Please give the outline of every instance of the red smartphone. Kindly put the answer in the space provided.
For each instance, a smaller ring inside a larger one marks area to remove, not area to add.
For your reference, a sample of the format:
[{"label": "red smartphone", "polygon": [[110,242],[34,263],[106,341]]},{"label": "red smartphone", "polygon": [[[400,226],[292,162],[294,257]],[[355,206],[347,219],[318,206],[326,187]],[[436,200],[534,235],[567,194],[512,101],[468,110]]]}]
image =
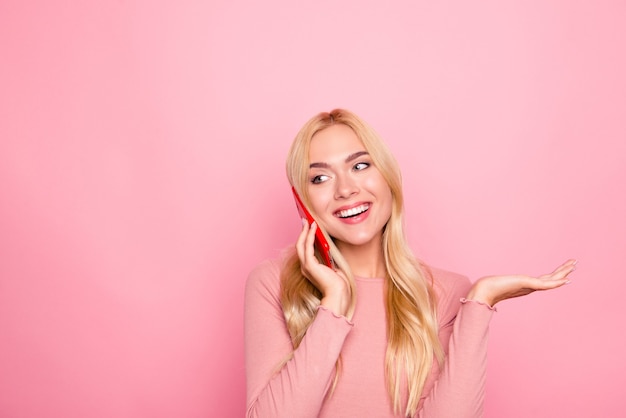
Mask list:
[{"label": "red smartphone", "polygon": [[[330,254],[330,247],[325,237],[322,232],[318,227],[315,232],[315,244],[325,263],[329,267],[334,269],[335,264]],[[301,218],[306,218],[310,226],[314,222],[313,218],[304,205],[301,200],[294,187],[292,189],[297,208]]]}]

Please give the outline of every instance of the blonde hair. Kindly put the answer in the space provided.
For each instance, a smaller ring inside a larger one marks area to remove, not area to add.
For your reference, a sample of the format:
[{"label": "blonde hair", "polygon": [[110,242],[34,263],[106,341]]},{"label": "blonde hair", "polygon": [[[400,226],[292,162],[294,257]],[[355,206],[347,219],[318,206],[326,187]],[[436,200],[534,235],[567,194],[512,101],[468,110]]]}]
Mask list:
[{"label": "blonde hair", "polygon": [[[408,245],[404,232],[403,217],[403,198],[399,166],[387,146],[372,128],[354,114],[344,109],[336,109],[329,112],[322,112],[308,121],[296,136],[288,154],[286,165],[288,180],[295,188],[306,206],[311,207],[307,189],[309,162],[309,151],[311,140],[316,133],[334,124],[342,124],[351,128],[360,139],[375,165],[385,179],[391,190],[393,202],[391,215],[383,231],[382,244],[387,277],[385,289],[388,345],[386,350],[385,371],[387,388],[396,415],[402,411],[401,399],[402,377],[406,376],[408,399],[404,411],[407,417],[415,414],[426,379],[432,368],[435,358],[441,365],[445,356],[439,340],[434,293],[424,267],[414,256]],[[281,272],[281,303],[294,349],[298,347],[314,317],[322,295],[301,273],[299,257],[293,252],[285,259],[285,265]],[[349,266],[335,245],[329,240],[332,255],[338,269],[346,275],[350,286],[351,300],[346,316],[351,320],[356,302],[356,285]],[[338,361],[331,393],[338,381],[341,368],[341,360]]]}]

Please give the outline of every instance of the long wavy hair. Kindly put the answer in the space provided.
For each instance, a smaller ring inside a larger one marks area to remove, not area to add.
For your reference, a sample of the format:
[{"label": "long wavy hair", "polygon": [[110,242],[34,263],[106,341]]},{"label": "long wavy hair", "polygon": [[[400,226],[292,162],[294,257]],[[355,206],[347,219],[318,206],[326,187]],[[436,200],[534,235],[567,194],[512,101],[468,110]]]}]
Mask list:
[{"label": "long wavy hair", "polygon": [[[399,166],[389,149],[375,131],[356,115],[344,109],[336,109],[329,112],[323,112],[310,119],[302,128],[292,144],[287,158],[286,169],[289,182],[295,187],[306,207],[311,207],[307,188],[309,165],[309,152],[311,140],[316,133],[335,124],[342,124],[351,128],[362,142],[375,165],[385,179],[391,190],[393,202],[391,215],[383,231],[382,244],[387,277],[385,283],[385,302],[388,344],[386,349],[385,370],[387,389],[396,414],[402,413],[402,381],[404,375],[408,391],[407,403],[404,407],[404,414],[409,417],[415,414],[425,382],[436,360],[441,365],[444,359],[444,352],[439,340],[435,300],[432,281],[427,269],[414,256],[408,245],[404,231],[403,216],[403,196]],[[281,272],[281,302],[288,330],[295,350],[300,344],[315,315],[322,295],[301,272],[300,261],[296,253],[292,252],[286,257],[284,267]],[[356,285],[349,266],[330,238],[331,254],[337,266],[348,278],[351,295],[347,316],[351,320],[356,302]],[[329,394],[333,392],[341,374],[341,358],[337,364],[334,381]]]}]

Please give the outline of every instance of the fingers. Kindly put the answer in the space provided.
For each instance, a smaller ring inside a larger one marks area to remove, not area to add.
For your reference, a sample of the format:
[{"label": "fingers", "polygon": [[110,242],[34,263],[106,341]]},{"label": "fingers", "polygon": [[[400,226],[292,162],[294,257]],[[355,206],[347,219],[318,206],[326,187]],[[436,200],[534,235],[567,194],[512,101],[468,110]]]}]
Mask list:
[{"label": "fingers", "polygon": [[304,263],[305,251],[305,243],[309,228],[308,222],[304,219],[302,219],[302,229],[300,233],[296,242],[296,251],[302,265]]},{"label": "fingers", "polygon": [[317,264],[317,259],[315,256],[314,246],[315,242],[315,235],[317,227],[316,222],[313,222],[310,227],[308,233],[306,237],[305,246],[305,258],[307,262],[313,261]]},{"label": "fingers", "polygon": [[571,259],[557,267],[552,273],[545,275],[539,277],[543,280],[562,281],[568,281],[567,276],[576,269],[577,260]]},{"label": "fingers", "polygon": [[569,273],[570,272],[574,270],[577,262],[578,261],[574,259],[570,259],[558,267],[557,268],[553,273],[553,274],[557,273],[558,274],[565,272]]},{"label": "fingers", "polygon": [[308,276],[307,272],[309,272],[315,265],[311,263],[319,264],[315,255],[315,234],[317,227],[316,223],[314,221],[310,226],[305,219],[302,220],[303,228],[296,242],[296,251],[301,263],[302,271],[305,276]]},{"label": "fingers", "polygon": [[534,278],[536,279],[531,279],[532,281],[530,285],[529,284],[529,289],[536,290],[548,290],[557,288],[562,286],[568,283],[570,281],[566,278],[556,279],[547,280],[539,278]]},{"label": "fingers", "polygon": [[538,277],[533,286],[535,290],[548,290],[557,288],[569,283],[570,281],[568,276],[576,269],[577,260],[570,259],[555,269],[552,273]]}]

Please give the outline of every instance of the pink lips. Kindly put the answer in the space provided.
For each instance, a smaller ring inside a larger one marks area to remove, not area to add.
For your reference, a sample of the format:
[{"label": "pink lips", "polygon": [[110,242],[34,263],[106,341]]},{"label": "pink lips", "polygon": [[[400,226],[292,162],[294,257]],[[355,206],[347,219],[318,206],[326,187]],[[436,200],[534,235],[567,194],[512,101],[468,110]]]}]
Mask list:
[{"label": "pink lips", "polygon": [[[357,202],[357,203],[350,205],[343,206],[334,212],[334,216],[338,219],[347,224],[356,224],[361,222],[365,220],[369,215],[369,209],[371,209],[371,202]],[[339,213],[344,212],[350,213],[348,212],[352,211],[361,209],[365,209],[357,215],[354,215],[346,217],[341,217]]]}]

